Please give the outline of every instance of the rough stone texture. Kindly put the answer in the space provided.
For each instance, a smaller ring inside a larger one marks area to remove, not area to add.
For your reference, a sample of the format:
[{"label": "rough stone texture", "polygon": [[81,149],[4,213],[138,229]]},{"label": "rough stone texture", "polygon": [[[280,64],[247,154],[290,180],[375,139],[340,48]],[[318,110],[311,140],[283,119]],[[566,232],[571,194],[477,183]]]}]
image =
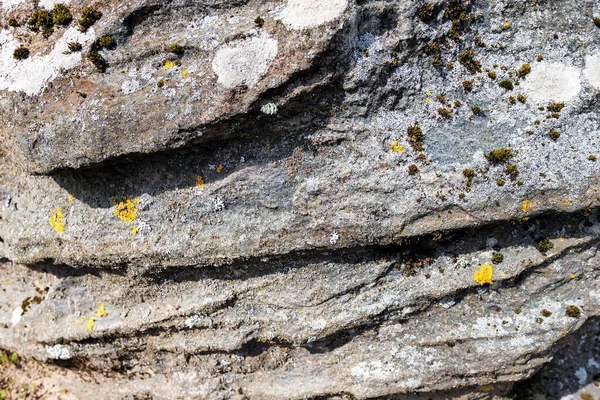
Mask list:
[{"label": "rough stone texture", "polygon": [[[20,355],[23,366],[3,367],[18,379],[47,379],[47,396],[66,396],[56,385],[74,397],[139,398],[281,399],[286,398],[475,398],[525,393],[520,385],[551,360],[555,351],[592,317],[585,329],[594,329],[600,310],[599,254],[600,150],[599,29],[591,19],[600,11],[593,1],[436,1],[430,21],[416,1],[187,1],[97,2],[103,16],[86,34],[82,55],[62,54],[76,23],[47,35],[5,25],[9,17],[24,21],[35,7],[28,2],[2,2],[0,56],[9,69],[0,73],[2,154],[0,172],[0,347]],[[101,74],[85,58],[96,38],[112,34],[117,48],[99,51],[110,66]],[[473,274],[499,252],[504,259],[493,266],[492,284],[478,285]],[[498,165],[486,159],[486,153],[510,147],[514,158]],[[13,61],[11,52],[22,42],[32,51],[29,60]],[[423,144],[406,130],[418,123],[423,133]],[[88,1],[68,5],[76,19]],[[184,46],[183,55],[168,53],[174,43]],[[578,317],[565,315],[569,305],[581,309]],[[499,86],[500,80],[513,81],[512,91]],[[549,239],[554,248],[540,249],[540,240]],[[114,213],[128,205],[129,213],[121,219]]]}]

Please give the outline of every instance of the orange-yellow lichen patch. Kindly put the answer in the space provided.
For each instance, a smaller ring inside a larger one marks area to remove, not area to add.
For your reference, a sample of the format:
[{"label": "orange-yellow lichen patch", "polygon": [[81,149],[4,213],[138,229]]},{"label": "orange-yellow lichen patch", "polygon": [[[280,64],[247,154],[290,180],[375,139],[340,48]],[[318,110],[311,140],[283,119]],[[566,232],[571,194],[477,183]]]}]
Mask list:
[{"label": "orange-yellow lichen patch", "polygon": [[564,201],[565,206],[566,205],[570,205],[571,204],[570,199],[569,201],[568,199]]},{"label": "orange-yellow lichen patch", "polygon": [[524,200],[522,204],[522,210],[525,214],[526,213],[533,203],[529,200]]},{"label": "orange-yellow lichen patch", "polygon": [[115,200],[115,202],[113,214],[125,222],[130,223],[137,219],[137,213],[136,204],[139,203],[139,199],[135,198],[133,201],[129,198],[126,198],[126,200],[117,203]]},{"label": "orange-yellow lichen patch", "polygon": [[484,264],[484,265],[479,268],[479,269],[475,271],[474,275],[474,279],[478,284],[483,285],[487,283],[492,284],[493,267],[489,264]]},{"label": "orange-yellow lichen patch", "polygon": [[181,72],[181,76],[185,76],[189,74],[189,70],[186,69]]},{"label": "orange-yellow lichen patch", "polygon": [[74,197],[73,195],[69,195],[67,199],[71,202],[74,201]]},{"label": "orange-yellow lichen patch", "polygon": [[137,234],[139,231],[139,229],[135,226],[134,226],[131,231],[133,234]]},{"label": "orange-yellow lichen patch", "polygon": [[224,168],[222,164],[218,164],[220,165],[216,168],[216,172],[219,173],[224,169],[222,168]]},{"label": "orange-yellow lichen patch", "polygon": [[108,315],[107,311],[106,311],[104,303],[100,303],[98,311],[94,314],[99,317],[103,317],[107,315]]},{"label": "orange-yellow lichen patch", "polygon": [[93,331],[93,328],[95,324],[95,320],[96,319],[92,318],[86,322],[86,325],[89,331]]},{"label": "orange-yellow lichen patch", "polygon": [[52,227],[57,233],[61,233],[64,232],[63,217],[62,211],[61,211],[60,207],[56,207],[56,208],[52,216],[49,220],[50,223]]},{"label": "orange-yellow lichen patch", "polygon": [[165,62],[164,66],[164,70],[168,70],[174,67],[174,63],[172,61],[169,61]]},{"label": "orange-yellow lichen patch", "polygon": [[200,188],[200,189],[204,189],[205,187],[205,183],[202,176],[197,176],[196,181],[196,186]]},{"label": "orange-yellow lichen patch", "polygon": [[397,141],[395,139],[390,146],[390,153],[394,153],[394,152],[398,153],[402,153],[405,151],[405,147],[403,145],[399,145]]}]

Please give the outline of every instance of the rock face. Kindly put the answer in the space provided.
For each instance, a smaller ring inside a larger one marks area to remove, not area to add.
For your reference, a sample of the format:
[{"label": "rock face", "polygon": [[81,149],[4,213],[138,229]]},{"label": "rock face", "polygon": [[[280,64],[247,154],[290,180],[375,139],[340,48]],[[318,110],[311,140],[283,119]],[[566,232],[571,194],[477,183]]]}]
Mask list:
[{"label": "rock face", "polygon": [[[31,31],[29,16],[58,2],[13,0],[0,3],[0,54],[4,67],[0,73],[0,283],[0,347],[42,370],[48,395],[65,397],[242,399],[479,397],[507,395],[552,359],[558,344],[571,339],[588,319],[600,315],[600,218],[600,113],[600,21],[593,18],[600,10],[593,1],[403,1],[305,0],[115,1],[66,3],[74,21]],[[78,21],[91,13],[87,6],[102,14],[86,31]],[[599,354],[583,369],[591,378],[600,364]],[[13,57],[19,46],[29,49],[28,59]]]}]

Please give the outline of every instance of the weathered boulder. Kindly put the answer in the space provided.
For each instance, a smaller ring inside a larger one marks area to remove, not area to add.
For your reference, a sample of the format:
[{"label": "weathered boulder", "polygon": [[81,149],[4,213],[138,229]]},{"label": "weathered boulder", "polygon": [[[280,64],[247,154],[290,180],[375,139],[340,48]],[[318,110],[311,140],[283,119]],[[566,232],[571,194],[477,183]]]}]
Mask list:
[{"label": "weathered boulder", "polygon": [[[558,343],[600,313],[599,257],[600,153],[600,19],[595,22],[593,2],[371,1],[334,0],[81,2],[66,4],[73,17],[71,24],[35,27],[27,22],[33,13],[54,7],[55,1],[26,2],[14,0],[1,3],[0,55],[6,67],[0,73],[1,145],[0,186],[0,347],[44,363],[42,376],[53,377],[68,368],[63,387],[78,399],[97,392],[108,398],[370,398],[384,396],[504,396],[550,361]],[[77,21],[90,14],[90,6],[103,15],[96,21]],[[15,59],[18,48],[28,48],[28,58]]]}]

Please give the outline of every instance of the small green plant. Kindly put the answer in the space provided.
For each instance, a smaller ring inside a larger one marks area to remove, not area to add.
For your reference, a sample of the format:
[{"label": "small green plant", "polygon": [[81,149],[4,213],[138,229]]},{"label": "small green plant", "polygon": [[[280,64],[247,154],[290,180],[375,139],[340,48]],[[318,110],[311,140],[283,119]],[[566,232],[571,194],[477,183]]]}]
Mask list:
[{"label": "small green plant", "polygon": [[561,134],[559,131],[552,129],[549,134],[550,138],[555,141],[557,141],[559,138]]},{"label": "small green plant", "polygon": [[484,115],[482,108],[479,106],[472,106],[471,109],[474,115],[480,115],[478,116]]},{"label": "small green plant", "polygon": [[572,318],[579,318],[581,314],[581,312],[580,308],[574,305],[568,305],[565,312],[565,315]]},{"label": "small green plant", "polygon": [[97,52],[93,51],[89,53],[88,52],[87,58],[97,69],[100,72],[104,73],[106,70],[108,66],[108,64],[104,58]]},{"label": "small green plant", "polygon": [[13,58],[17,60],[22,60],[26,59],[30,56],[30,52],[29,49],[21,45],[14,50],[13,54]]},{"label": "small green plant", "polygon": [[491,260],[493,264],[499,264],[503,262],[504,258],[503,254],[501,253],[494,253],[492,256]]},{"label": "small green plant", "polygon": [[414,175],[418,173],[419,172],[419,168],[414,164],[410,164],[412,165],[409,165],[408,170],[409,175]]},{"label": "small green plant", "polygon": [[42,9],[43,10],[35,10],[30,17],[28,24],[29,29],[35,32],[42,30],[44,34],[48,35],[52,33],[53,23],[53,19],[50,13]]},{"label": "small green plant", "polygon": [[13,27],[18,27],[20,25],[18,21],[14,18],[9,18],[7,22],[8,26]]},{"label": "small green plant", "polygon": [[590,154],[588,158],[589,161],[596,161],[597,159],[597,157],[595,155],[591,154]]},{"label": "small green plant", "polygon": [[260,15],[255,18],[254,22],[256,26],[262,28],[264,26],[265,22],[265,21]]},{"label": "small green plant", "polygon": [[433,42],[426,45],[425,44],[424,50],[425,54],[429,55],[434,54],[438,52],[438,46],[437,42]]},{"label": "small green plant", "polygon": [[539,62],[543,61],[544,59],[543,55],[538,55],[537,60]]},{"label": "small green plant", "polygon": [[157,83],[157,87],[160,88],[164,87],[165,83],[166,82],[162,79],[160,79]]},{"label": "small green plant", "polygon": [[526,77],[531,71],[531,65],[529,64],[523,64],[519,69],[517,72],[518,77],[522,79]]},{"label": "small green plant", "polygon": [[495,80],[497,76],[496,72],[492,71],[488,71],[488,73],[487,74],[489,78]]},{"label": "small green plant", "polygon": [[12,363],[16,363],[18,361],[18,357],[17,353],[15,353],[13,352],[10,357],[10,359]]},{"label": "small green plant", "polygon": [[68,44],[68,48],[70,52],[74,52],[81,51],[82,49],[82,44],[78,42],[69,42]]},{"label": "small green plant", "polygon": [[525,104],[527,100],[527,98],[523,95],[519,93],[518,95],[517,93],[517,100],[520,102]]},{"label": "small green plant", "polygon": [[500,164],[504,163],[513,158],[513,153],[511,149],[507,148],[497,149],[491,151],[487,154],[485,156],[488,161],[494,164]]},{"label": "small green plant", "polygon": [[80,26],[80,31],[85,32],[93,25],[102,17],[102,12],[98,11],[91,7],[86,7],[82,9],[82,14],[78,22]]},{"label": "small green plant", "polygon": [[554,248],[554,244],[547,238],[541,238],[537,243],[535,247],[540,253],[544,254],[548,251]]},{"label": "small green plant", "polygon": [[549,318],[552,314],[552,312],[546,309],[544,309],[541,311],[541,315],[546,318]]},{"label": "small green plant", "polygon": [[180,56],[184,54],[184,47],[179,44],[175,43],[176,44],[171,44],[169,47],[169,52]]},{"label": "small green plant", "polygon": [[599,28],[600,28],[600,17],[594,17],[593,20],[594,24]]},{"label": "small green plant", "polygon": [[503,178],[498,178],[496,182],[498,186],[504,186],[505,184],[505,179]]},{"label": "small green plant", "polygon": [[507,79],[503,80],[498,83],[499,87],[500,87],[507,90],[513,90],[514,87],[513,82]]},{"label": "small green plant", "polygon": [[469,72],[473,73],[477,72],[481,72],[481,62],[475,59],[475,53],[471,50],[464,50],[459,56],[458,60]]},{"label": "small green plant", "polygon": [[454,105],[456,108],[461,107],[462,104],[460,100],[456,99],[454,102]]},{"label": "small green plant", "polygon": [[69,10],[64,4],[59,3],[54,5],[52,12],[52,19],[54,24],[61,25],[65,26],[69,24],[73,19],[72,15]]}]

